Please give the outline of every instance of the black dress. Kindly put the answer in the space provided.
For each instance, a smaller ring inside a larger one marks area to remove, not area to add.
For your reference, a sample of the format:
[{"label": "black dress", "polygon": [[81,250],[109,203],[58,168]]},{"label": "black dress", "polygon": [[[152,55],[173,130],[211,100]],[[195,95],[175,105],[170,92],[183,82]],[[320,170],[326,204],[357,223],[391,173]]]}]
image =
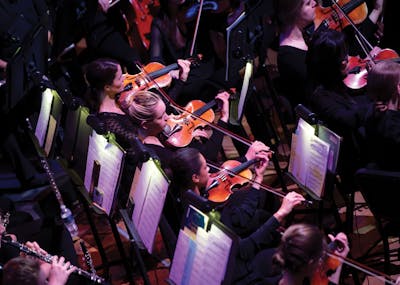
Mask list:
[{"label": "black dress", "polygon": [[289,101],[293,108],[300,104],[307,105],[310,95],[311,90],[307,74],[306,57],[307,51],[295,47],[283,45],[279,47],[278,54],[278,67],[280,76],[279,79],[280,87],[284,95]]},{"label": "black dress", "polygon": [[381,169],[392,171],[400,171],[400,112],[398,111],[390,110],[380,113],[374,113],[372,110],[368,113],[365,125],[366,135],[367,151],[369,162],[373,162]]}]

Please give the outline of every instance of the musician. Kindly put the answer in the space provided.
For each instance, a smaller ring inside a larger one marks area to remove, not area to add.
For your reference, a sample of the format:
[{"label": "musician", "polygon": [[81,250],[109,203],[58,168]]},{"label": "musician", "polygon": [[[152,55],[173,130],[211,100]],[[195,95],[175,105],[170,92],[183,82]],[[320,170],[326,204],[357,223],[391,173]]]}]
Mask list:
[{"label": "musician", "polygon": [[308,45],[303,35],[303,29],[312,23],[315,17],[315,8],[318,3],[314,0],[277,0],[277,14],[280,31],[278,55],[278,66],[280,77],[281,87],[285,97],[287,97],[293,108],[299,104],[307,104],[309,95],[311,91],[309,84],[308,75],[306,65],[306,54],[308,49]]},{"label": "musician", "polygon": [[[88,91],[85,96],[91,110],[97,113],[97,116],[105,125],[106,130],[112,132],[117,136],[117,140],[124,148],[128,149],[131,147],[132,137],[136,135],[137,126],[132,121],[122,110],[116,100],[117,95],[123,90],[123,77],[121,65],[117,61],[110,59],[98,59],[88,64],[85,68],[85,78],[88,84]],[[186,81],[190,67],[190,62],[185,60],[178,60],[178,64],[180,68],[178,72],[174,71],[170,74],[180,81]],[[180,92],[176,89],[171,93]]]},{"label": "musician", "polygon": [[[315,18],[315,10],[318,4],[315,0],[277,0],[277,15],[280,31],[278,57],[278,67],[280,74],[281,87],[284,94],[289,100],[293,107],[300,103],[308,105],[309,101],[309,97],[313,91],[314,86],[310,80],[307,70],[306,63],[306,55],[309,48],[308,38],[304,36],[304,29],[308,26],[312,24]],[[374,4],[374,8],[361,26],[363,31],[369,31],[365,35],[367,39],[373,38],[377,28],[376,24],[382,11],[383,0],[376,0]],[[350,49],[350,55],[363,54],[350,27],[346,31],[346,40]]]},{"label": "musician", "polygon": [[264,223],[254,232],[249,236],[239,240],[239,248],[234,271],[233,284],[241,285],[248,284],[277,284],[276,282],[281,278],[280,273],[272,269],[272,257],[275,252],[274,246],[279,232],[279,228],[283,225],[286,218],[292,211],[295,207],[299,205],[304,201],[304,197],[295,192],[289,192],[283,199],[279,209]]},{"label": "musician", "polygon": [[[191,69],[188,80],[183,84],[181,94],[175,99],[179,104],[184,105],[194,99],[200,99],[204,101],[208,101],[213,98],[216,91],[214,86],[207,85],[207,80],[212,78],[212,81],[216,81],[221,82],[221,80],[217,80],[215,72],[216,68],[215,60],[213,51],[210,47],[210,40],[206,25],[211,25],[218,26],[215,22],[210,23],[210,19],[203,19],[198,30],[197,39],[192,38],[194,33],[193,28],[195,22],[193,19],[187,20],[185,15],[187,6],[192,7],[187,3],[182,4],[178,1],[168,0],[160,0],[160,14],[153,19],[151,30],[150,55],[150,60],[159,62],[163,64],[170,64],[175,62],[180,58],[187,58],[194,55],[189,53],[194,40],[196,44],[194,54],[202,54],[203,59],[195,69]],[[219,14],[213,18],[221,19],[221,15]],[[218,1],[219,3],[228,1]]]},{"label": "musician", "polygon": [[[4,259],[9,254],[16,255],[20,253],[15,249],[8,246],[3,246],[0,241],[0,245],[2,261],[6,261],[3,269],[2,284],[13,284],[17,285],[32,284],[39,284],[37,285],[48,284],[61,285],[66,284],[68,277],[75,269],[70,262],[66,262],[64,257],[60,257],[54,256],[51,264],[46,263],[38,259],[33,259],[25,256],[11,258],[10,260]],[[46,251],[39,246],[37,242],[26,242],[24,246],[25,246],[39,254],[44,255],[49,255]],[[17,240],[16,236],[11,234],[6,234],[6,228],[0,223],[0,235],[2,239],[9,239],[13,241]],[[72,279],[70,284],[82,284],[78,283],[78,279]]]},{"label": "musician", "polygon": [[[166,113],[166,105],[159,95],[149,91],[141,91],[127,97],[123,103],[123,109],[139,127],[138,132],[138,136],[144,143],[155,151],[160,158],[163,168],[168,168],[174,149],[166,145],[163,140],[162,133],[166,126],[167,121],[169,117]],[[193,139],[192,146],[199,148],[204,155],[209,159],[215,161],[222,144],[223,134],[218,131],[214,131],[211,135],[203,130],[194,130],[194,137],[200,136],[206,139],[205,144],[201,140]],[[226,127],[229,115],[228,102],[229,94],[226,92],[222,92],[215,97],[222,102],[221,112],[221,116],[218,122],[218,126]]]},{"label": "musician", "polygon": [[[276,253],[273,258],[273,262],[282,268],[282,277],[278,285],[298,285],[309,284],[311,278],[317,274],[327,274],[327,272],[322,272],[327,258],[328,247],[323,234],[316,226],[307,224],[294,224],[285,230]],[[341,245],[331,253],[342,257],[346,257],[349,251],[347,236],[343,233],[340,233],[335,236],[329,235],[331,243],[335,242]],[[341,265],[339,268],[331,268],[337,271],[330,279],[334,284],[338,284],[341,269]]]},{"label": "musician", "polygon": [[400,130],[399,126],[400,120],[400,64],[388,61],[383,61],[374,65],[368,73],[368,79],[367,92],[369,96],[374,102],[367,114],[365,125],[366,136],[365,140],[367,147],[367,155],[370,162],[375,163],[378,168],[386,170],[399,171],[400,167],[398,162],[400,158],[399,143],[400,145]]},{"label": "musician", "polygon": [[69,262],[65,262],[65,258],[55,256],[51,264],[49,264],[39,260],[26,257],[17,257],[10,260],[4,265],[3,274],[3,284],[25,285],[29,284],[34,285],[62,285],[66,284],[69,276],[75,269]]},{"label": "musician", "polygon": [[312,109],[319,117],[326,126],[343,138],[339,155],[337,171],[341,179],[338,188],[346,200],[348,195],[354,191],[354,173],[361,165],[361,158],[359,154],[359,147],[355,140],[355,136],[358,130],[363,124],[366,111],[370,103],[366,96],[361,96],[351,97],[343,81],[346,75],[346,71],[348,55],[344,34],[333,30],[326,30],[315,34],[310,44],[307,56],[307,62],[308,72],[317,86],[310,99]]},{"label": "musician", "polygon": [[[249,189],[243,187],[243,191],[235,191],[223,206],[221,213],[221,221],[241,236],[246,236],[258,228],[271,215],[262,209],[263,207],[262,195],[260,190],[260,185],[263,181],[265,170],[268,164],[269,158],[267,152],[260,151],[254,154],[254,158],[261,160],[254,166],[255,175],[254,182]],[[172,181],[170,189],[177,196],[177,201],[182,200],[184,192],[190,189],[200,196],[206,194],[205,189],[211,180],[209,170],[210,170],[203,155],[196,148],[183,148],[176,151],[171,160],[170,165],[172,172]],[[262,142],[255,142],[251,149],[253,150],[256,148],[269,150]]]}]

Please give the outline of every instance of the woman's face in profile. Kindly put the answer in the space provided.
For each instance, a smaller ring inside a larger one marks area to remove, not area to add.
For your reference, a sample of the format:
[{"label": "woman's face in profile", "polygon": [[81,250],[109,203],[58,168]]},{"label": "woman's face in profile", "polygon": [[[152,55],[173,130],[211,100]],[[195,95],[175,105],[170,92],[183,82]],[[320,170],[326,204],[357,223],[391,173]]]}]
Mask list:
[{"label": "woman's face in profile", "polygon": [[303,0],[302,6],[301,9],[299,16],[298,22],[304,27],[308,25],[314,21],[315,17],[315,8],[317,5],[316,1],[314,0]]}]

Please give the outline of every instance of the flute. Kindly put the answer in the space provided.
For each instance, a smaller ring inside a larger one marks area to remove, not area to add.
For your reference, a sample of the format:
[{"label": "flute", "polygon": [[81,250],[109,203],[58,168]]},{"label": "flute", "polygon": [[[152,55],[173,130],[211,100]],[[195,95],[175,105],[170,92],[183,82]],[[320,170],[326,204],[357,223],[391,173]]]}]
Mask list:
[{"label": "flute", "polygon": [[[36,257],[37,258],[47,263],[52,263],[53,256],[48,254],[47,255],[41,254],[18,242],[13,240],[2,237],[1,239],[1,243],[4,244],[9,245],[21,251],[30,256]],[[94,273],[91,273],[80,268],[70,265],[70,267],[68,268],[75,267],[75,271],[72,272],[90,280],[97,284],[106,284],[105,279],[99,276]]]}]

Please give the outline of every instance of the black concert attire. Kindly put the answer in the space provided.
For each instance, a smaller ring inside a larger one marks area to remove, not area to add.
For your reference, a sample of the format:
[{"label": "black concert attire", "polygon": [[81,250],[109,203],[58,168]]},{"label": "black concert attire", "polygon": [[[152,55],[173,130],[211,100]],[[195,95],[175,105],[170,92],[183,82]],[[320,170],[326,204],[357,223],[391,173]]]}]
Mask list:
[{"label": "black concert attire", "polygon": [[343,138],[340,151],[338,165],[338,173],[342,175],[343,185],[349,185],[353,179],[354,172],[360,167],[360,159],[358,146],[354,136],[356,131],[363,125],[365,118],[365,114],[368,108],[369,101],[364,96],[350,97],[347,92],[345,87],[342,83],[338,83],[339,87],[329,89],[322,86],[317,87],[311,98],[311,103],[312,109],[319,117],[327,127],[339,135]]},{"label": "black concert attire", "polygon": [[97,58],[102,57],[112,58],[120,62],[123,66],[127,68],[130,74],[134,74],[138,72],[135,62],[141,62],[141,58],[135,48],[130,46],[126,37],[120,29],[124,21],[122,14],[120,14],[120,3],[112,7],[104,14],[97,1],[74,0],[72,1],[64,1],[58,9],[56,19],[56,29],[55,48],[54,53],[56,57],[65,52],[71,44],[76,44],[81,38],[86,38],[88,49],[80,57],[80,61],[89,62]]},{"label": "black concert attire", "polygon": [[117,142],[127,153],[122,172],[119,195],[119,202],[125,206],[128,197],[136,167],[139,161],[139,156],[137,142],[137,126],[128,115],[109,112],[101,112],[96,114],[96,116],[99,121],[101,132],[110,132],[114,134]]},{"label": "black concert attire", "polygon": [[307,51],[291,46],[283,45],[278,48],[278,67],[280,76],[279,77],[279,86],[282,91],[284,96],[288,99],[291,104],[291,108],[295,108],[299,104],[308,105],[310,95],[312,91],[310,85],[308,77],[306,62],[306,57]]},{"label": "black concert attire", "polygon": [[367,150],[368,161],[375,164],[380,169],[391,171],[399,171],[400,169],[399,161],[400,157],[400,111],[388,110],[384,112],[375,111],[372,107],[369,111],[366,118],[365,127]]},{"label": "black concert attire", "polygon": [[[272,257],[275,252],[275,248],[278,244],[277,235],[280,224],[273,215],[264,224],[248,237],[240,240],[239,243],[239,251],[236,260],[235,271],[233,280],[233,284],[241,285],[250,284],[277,284],[281,277],[280,272],[275,272],[272,268]],[[265,283],[260,283],[262,281]]]},{"label": "black concert attire", "polygon": [[[196,54],[200,50],[203,56],[203,58],[196,67],[191,67],[188,79],[182,87],[182,91],[176,99],[180,105],[184,105],[194,99],[200,99],[206,101],[212,100],[217,90],[215,87],[207,83],[206,80],[212,77],[215,81],[214,71],[215,73],[214,61],[213,57],[210,53],[209,39],[204,41],[202,38],[205,32],[199,31],[199,38],[197,39],[198,47],[195,51]],[[151,31],[150,57],[150,61],[156,61],[166,65],[176,63],[178,59],[187,59],[190,55],[190,50],[191,40],[187,40],[187,35],[183,35],[186,39],[185,45],[179,48],[176,43],[176,39],[172,38],[171,33],[169,30],[169,20],[164,16],[154,17],[152,24]],[[207,42],[207,48],[199,47],[202,41]],[[187,33],[192,35],[192,31]]]}]

